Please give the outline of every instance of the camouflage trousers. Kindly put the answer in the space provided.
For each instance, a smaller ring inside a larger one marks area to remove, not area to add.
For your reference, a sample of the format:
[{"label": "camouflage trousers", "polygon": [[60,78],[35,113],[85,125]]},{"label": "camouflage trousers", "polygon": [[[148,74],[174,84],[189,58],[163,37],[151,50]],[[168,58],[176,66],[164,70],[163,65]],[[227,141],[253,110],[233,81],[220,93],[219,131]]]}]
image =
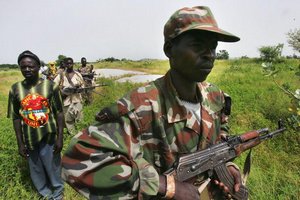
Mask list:
[{"label": "camouflage trousers", "polygon": [[90,105],[91,104],[93,100],[93,96],[92,91],[85,91],[87,92],[83,92],[82,95],[83,100],[85,105]]},{"label": "camouflage trousers", "polygon": [[[92,90],[87,90],[89,91],[86,91],[82,93],[81,93],[83,100],[83,101],[85,105],[90,105],[92,103],[93,99],[93,95],[92,92],[93,94]],[[93,82],[89,81],[85,81],[85,87],[91,87],[93,86]]]},{"label": "camouflage trousers", "polygon": [[82,110],[83,106],[82,103],[78,102],[79,103],[71,103],[70,105],[66,106],[65,105],[63,109],[65,120],[65,124],[67,129],[69,133],[73,135],[77,133],[76,132],[75,124],[79,121],[83,119],[83,114]]}]

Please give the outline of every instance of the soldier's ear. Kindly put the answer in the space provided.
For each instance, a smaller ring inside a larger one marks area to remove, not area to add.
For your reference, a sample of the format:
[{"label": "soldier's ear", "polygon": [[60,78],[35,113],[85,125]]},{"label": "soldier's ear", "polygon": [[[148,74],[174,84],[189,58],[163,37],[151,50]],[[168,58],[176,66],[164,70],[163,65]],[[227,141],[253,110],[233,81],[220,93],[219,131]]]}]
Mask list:
[{"label": "soldier's ear", "polygon": [[167,40],[164,44],[164,52],[167,57],[170,58],[172,54],[172,50],[171,52],[172,49],[172,45],[173,46],[172,42],[168,41]]}]

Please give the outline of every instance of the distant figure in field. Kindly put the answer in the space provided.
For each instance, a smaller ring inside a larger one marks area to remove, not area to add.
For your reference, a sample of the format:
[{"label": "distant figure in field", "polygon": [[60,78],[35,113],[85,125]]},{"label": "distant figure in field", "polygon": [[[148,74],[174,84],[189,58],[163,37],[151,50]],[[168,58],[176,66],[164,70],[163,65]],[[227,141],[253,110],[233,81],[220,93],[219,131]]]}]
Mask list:
[{"label": "distant figure in field", "polygon": [[[87,65],[87,61],[85,57],[82,57],[81,60],[81,65],[78,69],[78,70],[81,74],[84,80],[85,86],[86,87],[90,87],[94,85],[94,81],[93,80],[94,78],[93,65]],[[88,105],[91,104],[93,99],[92,90],[88,90],[83,93],[82,94],[83,99],[84,103]]]},{"label": "distant figure in field", "polygon": [[55,77],[54,81],[57,85],[58,84],[61,90],[63,99],[63,108],[65,119],[65,124],[67,128],[69,134],[75,134],[76,132],[75,124],[83,118],[83,114],[82,111],[83,107],[82,102],[82,98],[81,93],[65,92],[69,89],[73,89],[80,88],[84,87],[84,82],[82,77],[80,73],[75,71],[73,68],[74,62],[73,64],[73,59],[69,57],[65,59],[65,61],[64,65],[66,66],[66,70]]},{"label": "distant figure in field", "polygon": [[59,63],[59,65],[56,73],[57,75],[60,74],[65,71],[65,65],[63,60],[62,59]]},{"label": "distant figure in field", "polygon": [[43,62],[41,60],[41,62],[40,71],[39,69],[40,76],[43,80],[47,79],[49,70],[47,65]]},{"label": "distant figure in field", "polygon": [[48,78],[50,80],[54,80],[55,76],[56,78],[57,73],[57,69],[55,65],[55,62],[49,62],[48,75],[47,79]]},{"label": "distant figure in field", "polygon": [[43,199],[51,199],[62,200],[64,187],[61,177],[61,158],[60,153],[63,146],[63,126],[64,118],[62,101],[58,85],[46,79],[44,80],[39,78],[40,60],[36,55],[29,51],[25,51],[18,56],[18,63],[21,71],[25,79],[12,85],[9,93],[8,108],[8,117],[12,118],[17,140],[19,154],[23,157],[28,160],[31,179],[36,189]]}]

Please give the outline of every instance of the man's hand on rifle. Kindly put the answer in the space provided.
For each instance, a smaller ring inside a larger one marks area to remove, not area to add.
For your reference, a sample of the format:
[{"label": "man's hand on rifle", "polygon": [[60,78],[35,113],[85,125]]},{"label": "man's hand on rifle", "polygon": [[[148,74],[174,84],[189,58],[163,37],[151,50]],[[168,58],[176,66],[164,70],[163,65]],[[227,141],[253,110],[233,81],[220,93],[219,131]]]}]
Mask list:
[{"label": "man's hand on rifle", "polygon": [[168,199],[183,200],[181,199],[187,200],[191,200],[200,199],[200,195],[198,191],[198,188],[193,185],[193,184],[186,182],[181,182],[174,179],[174,187],[171,187],[167,185],[171,183],[170,182],[168,183],[166,176],[160,175],[159,188],[159,194],[162,196],[167,197],[164,199]]},{"label": "man's hand on rifle", "polygon": [[[242,186],[242,181],[240,171],[233,166],[234,165],[229,165],[227,168],[231,175],[233,176],[235,184],[233,189],[234,189],[235,192],[237,192],[239,191],[241,184]],[[228,198],[231,198],[231,195],[229,193],[229,189],[224,183],[217,180],[214,180],[214,182],[224,193]]]},{"label": "man's hand on rifle", "polygon": [[186,182],[175,181],[175,192],[174,199],[179,200],[193,200],[197,199],[198,200],[200,199],[200,195],[198,191],[198,188],[193,185],[193,184]]},{"label": "man's hand on rifle", "polygon": [[[173,198],[173,199],[182,200],[180,199],[189,200],[200,199],[200,195],[197,187],[192,184],[188,182],[182,182],[175,180],[175,192]],[[235,184],[234,187],[234,191],[237,192],[239,191],[241,184],[242,186],[242,181],[240,172],[237,168],[230,164],[227,168],[231,175],[233,176]],[[162,196],[165,196],[167,192],[167,187],[168,189],[166,177],[161,175],[160,177],[160,181],[159,192]],[[229,189],[224,183],[214,179],[214,183],[223,191],[225,196],[230,199],[233,197],[229,194]]]}]

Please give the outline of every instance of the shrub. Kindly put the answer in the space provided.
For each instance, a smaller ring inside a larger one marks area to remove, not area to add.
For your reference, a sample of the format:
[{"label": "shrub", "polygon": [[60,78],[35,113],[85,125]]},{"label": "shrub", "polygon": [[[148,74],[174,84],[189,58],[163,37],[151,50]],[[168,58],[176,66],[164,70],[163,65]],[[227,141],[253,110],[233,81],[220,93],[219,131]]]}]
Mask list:
[{"label": "shrub", "polygon": [[290,46],[296,51],[299,53],[300,53],[300,29],[296,29],[294,30],[290,30],[287,34],[288,38],[288,42],[289,46]]},{"label": "shrub", "polygon": [[216,56],[216,59],[222,59],[226,60],[229,59],[229,55],[228,51],[224,50],[219,50],[219,51]]},{"label": "shrub", "polygon": [[279,44],[275,46],[263,46],[258,49],[260,53],[260,56],[263,61],[270,62],[276,62],[280,61],[281,56],[283,47],[285,45],[281,44]]}]

